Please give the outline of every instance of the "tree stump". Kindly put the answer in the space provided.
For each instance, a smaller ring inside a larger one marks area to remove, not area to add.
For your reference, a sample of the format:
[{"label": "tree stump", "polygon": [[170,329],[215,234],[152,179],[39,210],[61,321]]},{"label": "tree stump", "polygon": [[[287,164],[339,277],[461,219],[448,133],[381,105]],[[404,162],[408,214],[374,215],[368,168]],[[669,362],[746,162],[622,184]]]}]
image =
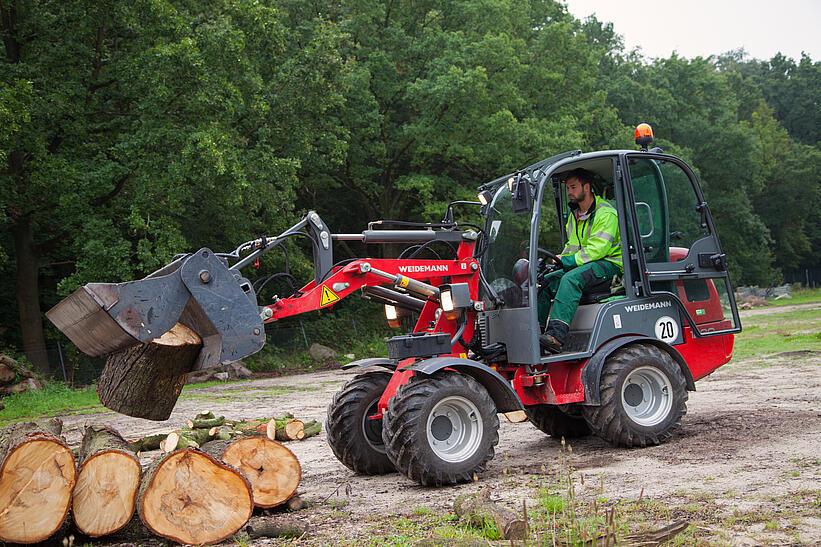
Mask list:
[{"label": "tree stump", "polygon": [[301,466],[296,456],[285,446],[264,436],[254,436],[252,437],[243,437],[233,441],[213,441],[203,445],[202,450],[240,470],[249,481],[253,490],[254,503],[257,507],[268,508],[279,506],[294,496],[301,481]]},{"label": "tree stump", "polygon": [[162,456],[153,462],[144,472],[138,496],[137,508],[140,517],[145,526],[155,534],[179,543],[198,545],[223,541],[241,529],[251,516],[254,505],[250,483],[239,471],[198,450],[186,449]]},{"label": "tree stump", "polygon": [[193,367],[202,346],[201,338],[190,329],[179,323],[160,337],[148,343],[132,346],[120,352],[109,355],[98,382],[97,391],[103,405],[112,410],[130,416],[160,421],[168,419],[185,384],[185,376]]},{"label": "tree stump", "polygon": [[134,513],[137,493],[140,483],[141,469],[139,460],[130,449],[128,443],[116,431],[105,426],[90,426],[85,429],[80,451],[80,470],[73,498],[72,509],[75,526],[83,533],[91,537],[98,537],[116,532],[128,524]]},{"label": "tree stump", "polygon": [[76,468],[73,454],[60,436],[63,422],[55,418],[44,424],[26,423],[14,424],[0,432],[0,541],[16,543],[35,543],[44,541],[60,529],[66,519],[76,478]]}]

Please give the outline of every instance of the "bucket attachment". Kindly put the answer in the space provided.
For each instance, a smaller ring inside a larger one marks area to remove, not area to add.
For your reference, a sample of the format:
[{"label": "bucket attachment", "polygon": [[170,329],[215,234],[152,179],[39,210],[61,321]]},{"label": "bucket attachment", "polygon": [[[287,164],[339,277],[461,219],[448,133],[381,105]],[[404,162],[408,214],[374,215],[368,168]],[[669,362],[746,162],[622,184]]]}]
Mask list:
[{"label": "bucket attachment", "polygon": [[231,269],[210,250],[204,248],[193,254],[184,256],[141,280],[122,283],[93,283],[83,286],[47,312],[47,316],[82,352],[95,357],[117,352],[139,343],[146,343],[161,336],[179,322],[191,329],[202,338],[203,346],[193,370],[215,366],[221,363],[236,361],[260,351],[265,342],[265,334],[253,286],[237,271]]}]

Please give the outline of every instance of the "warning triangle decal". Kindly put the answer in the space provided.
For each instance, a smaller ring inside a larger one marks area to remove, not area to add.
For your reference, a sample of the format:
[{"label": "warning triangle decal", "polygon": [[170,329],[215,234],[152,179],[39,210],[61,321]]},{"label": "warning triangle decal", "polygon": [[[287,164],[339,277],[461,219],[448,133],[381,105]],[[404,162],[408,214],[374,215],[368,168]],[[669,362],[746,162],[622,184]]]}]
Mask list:
[{"label": "warning triangle decal", "polygon": [[340,297],[329,288],[323,285],[321,294],[320,307],[328,305],[340,300]]}]

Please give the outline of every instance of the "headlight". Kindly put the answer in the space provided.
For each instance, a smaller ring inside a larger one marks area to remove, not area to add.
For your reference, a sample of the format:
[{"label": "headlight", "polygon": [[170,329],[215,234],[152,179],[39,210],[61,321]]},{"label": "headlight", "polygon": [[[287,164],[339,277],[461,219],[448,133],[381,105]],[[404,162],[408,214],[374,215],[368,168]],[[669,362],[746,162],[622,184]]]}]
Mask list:
[{"label": "headlight", "polygon": [[385,314],[388,321],[396,321],[398,318],[398,313],[396,307],[392,305],[385,305]]},{"label": "headlight", "polygon": [[451,291],[448,289],[440,292],[440,300],[441,306],[443,311],[448,312],[452,312],[454,309],[454,304]]}]

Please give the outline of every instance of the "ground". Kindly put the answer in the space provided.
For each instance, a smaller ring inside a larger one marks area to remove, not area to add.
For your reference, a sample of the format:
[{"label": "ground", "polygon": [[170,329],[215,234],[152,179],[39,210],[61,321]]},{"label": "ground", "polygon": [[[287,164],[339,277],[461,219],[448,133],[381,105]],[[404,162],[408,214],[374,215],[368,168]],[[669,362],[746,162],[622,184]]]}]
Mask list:
[{"label": "ground", "polygon": [[[496,455],[477,483],[447,488],[423,488],[397,474],[374,477],[356,476],[335,459],[323,434],[302,442],[288,443],[301,461],[304,475],[300,492],[313,505],[297,515],[310,522],[314,533],[310,543],[406,543],[425,538],[482,538],[482,533],[455,525],[451,507],[455,496],[489,485],[498,501],[518,510],[525,501],[535,518],[553,503],[571,504],[592,512],[616,507],[621,529],[633,531],[683,520],[692,524],[676,541],[680,544],[791,545],[821,545],[821,350],[800,350],[738,358],[697,383],[697,391],[689,395],[688,412],[674,438],[662,446],[640,449],[618,449],[594,437],[574,441],[570,450],[525,422],[516,424],[503,419]],[[107,413],[64,417],[69,443],[79,443],[79,427],[86,422],[108,422],[129,437],[173,429],[199,411],[208,409],[233,419],[270,416],[288,411],[301,418],[323,420],[330,397],[356,372],[331,371],[219,385],[193,391],[179,403],[169,421],[158,423]],[[796,334],[818,336],[821,302],[792,307],[744,312],[742,318],[750,327],[750,338],[763,329],[762,340],[797,317],[804,329],[795,329]],[[574,489],[570,490],[565,479],[569,472]]]}]

